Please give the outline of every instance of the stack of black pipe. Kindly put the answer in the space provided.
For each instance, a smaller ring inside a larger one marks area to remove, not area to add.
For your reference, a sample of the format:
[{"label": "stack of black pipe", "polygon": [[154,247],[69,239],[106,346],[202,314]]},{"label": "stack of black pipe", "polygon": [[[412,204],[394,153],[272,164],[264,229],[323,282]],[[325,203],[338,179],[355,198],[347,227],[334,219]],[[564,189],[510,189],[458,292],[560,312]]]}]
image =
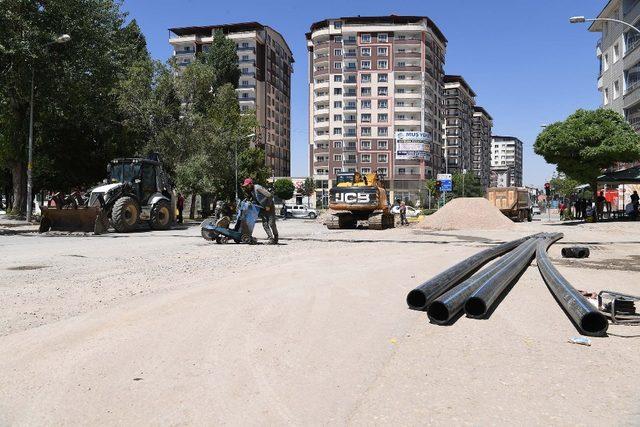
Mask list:
[{"label": "stack of black pipe", "polygon": [[[535,254],[539,269],[548,287],[579,330],[586,335],[604,335],[608,325],[606,318],[564,279],[551,263],[546,253],[549,246],[564,236],[559,233],[552,234],[537,234],[502,244],[485,250],[453,266],[412,290],[406,297],[410,309],[426,311],[432,323],[443,325],[451,323],[463,310],[469,318],[485,318],[508,287],[515,282],[528,266]],[[491,265],[478,272],[482,266],[501,255],[501,257]]]}]

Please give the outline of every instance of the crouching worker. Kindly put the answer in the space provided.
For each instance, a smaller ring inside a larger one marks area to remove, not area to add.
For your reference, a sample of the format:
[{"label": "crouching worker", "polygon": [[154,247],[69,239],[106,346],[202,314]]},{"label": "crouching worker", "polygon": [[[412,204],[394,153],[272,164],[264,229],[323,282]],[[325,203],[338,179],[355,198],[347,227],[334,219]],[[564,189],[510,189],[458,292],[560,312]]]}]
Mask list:
[{"label": "crouching worker", "polygon": [[275,207],[272,194],[263,187],[253,183],[252,178],[246,178],[243,183],[242,187],[248,199],[253,203],[261,207],[259,216],[262,220],[263,226],[271,244],[277,244],[278,240],[278,233],[276,225],[276,218]]}]

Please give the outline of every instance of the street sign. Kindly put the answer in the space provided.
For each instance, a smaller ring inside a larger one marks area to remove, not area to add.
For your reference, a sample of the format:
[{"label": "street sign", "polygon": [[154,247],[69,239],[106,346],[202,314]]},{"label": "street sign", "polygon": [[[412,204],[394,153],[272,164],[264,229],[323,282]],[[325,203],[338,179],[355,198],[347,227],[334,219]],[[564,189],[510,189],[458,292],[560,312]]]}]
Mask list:
[{"label": "street sign", "polygon": [[449,191],[450,193],[452,190],[452,174],[437,174],[437,180],[440,181],[441,185],[440,190],[443,192]]}]

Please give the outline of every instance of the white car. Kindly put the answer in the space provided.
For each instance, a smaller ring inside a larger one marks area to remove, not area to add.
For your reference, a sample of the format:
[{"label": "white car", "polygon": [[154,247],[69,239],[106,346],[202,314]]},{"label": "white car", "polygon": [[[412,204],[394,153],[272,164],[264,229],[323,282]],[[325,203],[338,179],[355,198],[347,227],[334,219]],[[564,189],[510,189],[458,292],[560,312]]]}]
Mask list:
[{"label": "white car", "polygon": [[[410,206],[406,206],[406,214],[407,218],[412,217],[416,217],[420,215],[421,211],[415,208]],[[400,206],[398,205],[394,205],[391,209],[391,213],[399,215],[400,213]]]},{"label": "white car", "polygon": [[287,218],[304,218],[313,219],[317,218],[318,214],[317,210],[308,207],[303,205],[299,205],[289,206],[287,204]]},{"label": "white car", "polygon": [[540,215],[541,213],[540,207],[538,205],[534,205],[532,208],[532,215]]}]

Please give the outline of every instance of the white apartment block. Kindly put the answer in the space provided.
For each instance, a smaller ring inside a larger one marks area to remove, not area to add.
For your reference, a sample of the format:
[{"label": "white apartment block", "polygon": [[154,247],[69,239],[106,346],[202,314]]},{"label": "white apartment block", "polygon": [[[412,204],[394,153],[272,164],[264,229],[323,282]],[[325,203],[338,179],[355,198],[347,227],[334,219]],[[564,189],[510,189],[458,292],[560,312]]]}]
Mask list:
[{"label": "white apartment block", "polygon": [[235,42],[237,51],[239,67],[241,71],[237,92],[241,110],[246,111],[255,110],[260,128],[256,130],[257,144],[265,149],[266,165],[270,167],[274,176],[290,176],[291,115],[290,110],[292,65],[294,61],[291,51],[283,37],[273,28],[254,22],[232,24],[192,27],[170,28],[172,35],[169,41],[174,50],[173,54],[179,66],[187,66],[199,52],[207,51],[213,39],[213,33],[217,30],[222,30],[227,37]]},{"label": "white apartment block", "polygon": [[[310,170],[318,189],[329,189],[338,171],[378,172],[382,177],[393,198],[405,198],[415,200],[426,179],[433,177],[442,170],[442,149],[443,115],[442,111],[443,67],[447,41],[439,29],[429,18],[421,16],[383,16],[379,17],[348,17],[327,19],[313,24],[307,38],[309,61],[309,118]],[[430,141],[424,146],[428,153],[424,158],[408,159],[396,155],[396,133],[406,131],[426,132]]]},{"label": "white apartment block", "polygon": [[510,136],[498,136],[494,135],[491,139],[491,187],[508,187],[512,186],[521,187],[523,179],[523,143],[518,138]]}]

